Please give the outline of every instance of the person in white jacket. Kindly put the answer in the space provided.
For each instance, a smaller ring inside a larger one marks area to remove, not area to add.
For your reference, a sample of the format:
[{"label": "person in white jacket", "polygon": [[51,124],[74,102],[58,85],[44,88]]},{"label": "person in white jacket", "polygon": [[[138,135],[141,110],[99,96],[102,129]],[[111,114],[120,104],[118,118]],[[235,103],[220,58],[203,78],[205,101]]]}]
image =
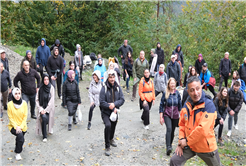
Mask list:
[{"label": "person in white jacket", "polygon": [[116,73],[115,67],[115,63],[113,63],[112,60],[109,64],[108,69],[105,73],[104,71],[104,78],[103,82],[105,83],[107,80],[109,71],[113,70],[115,74],[115,81],[116,81],[118,85],[120,85],[117,72]]}]

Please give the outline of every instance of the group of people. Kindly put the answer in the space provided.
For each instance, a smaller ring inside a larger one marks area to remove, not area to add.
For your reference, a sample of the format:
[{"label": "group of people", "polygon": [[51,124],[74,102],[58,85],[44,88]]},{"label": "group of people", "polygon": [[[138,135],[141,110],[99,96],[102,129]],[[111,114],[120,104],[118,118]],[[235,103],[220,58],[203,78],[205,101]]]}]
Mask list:
[{"label": "group of people", "polygon": [[[221,60],[219,70],[221,80],[218,94],[214,91],[215,80],[212,74],[208,69],[208,66],[201,53],[193,66],[189,66],[188,72],[182,83],[182,72],[184,65],[184,59],[180,43],[171,55],[171,60],[168,64],[165,73],[164,56],[164,51],[158,41],[156,49],[151,49],[150,62],[146,60],[144,51],[140,51],[139,57],[134,61],[132,56],[133,50],[126,39],[123,44],[118,50],[118,55],[121,57],[123,77],[126,82],[126,92],[129,93],[129,85],[130,77],[133,77],[133,81],[132,102],[136,99],[137,87],[138,89],[140,110],[143,110],[141,117],[144,129],[148,130],[150,122],[150,111],[155,102],[157,96],[162,93],[161,101],[159,105],[160,125],[166,124],[166,154],[169,155],[173,152],[172,144],[176,127],[179,127],[179,143],[175,151],[175,155],[170,159],[170,165],[182,165],[190,158],[196,155],[203,159],[207,165],[220,165],[220,161],[219,157],[214,128],[219,124],[218,135],[218,143],[223,144],[222,134],[224,122],[228,113],[229,115],[227,136],[231,137],[233,118],[234,120],[234,126],[238,131],[238,114],[244,101],[243,87],[245,89],[244,79],[246,79],[246,57],[238,72],[234,70],[231,88],[227,89],[227,83],[228,79],[231,74],[231,63],[228,51]],[[27,105],[30,100],[30,106],[31,118],[36,119],[36,134],[43,134],[43,142],[47,142],[47,131],[46,127],[48,124],[48,132],[53,133],[54,118],[55,112],[54,106],[55,98],[55,90],[57,86],[58,98],[62,99],[62,106],[68,110],[68,130],[72,131],[72,123],[77,124],[76,116],[78,108],[81,103],[79,84],[79,77],[82,81],[83,61],[83,54],[81,50],[81,46],[77,43],[74,60],[69,62],[69,68],[65,73],[64,68],[64,50],[58,39],[50,49],[46,44],[45,39],[41,39],[41,45],[37,48],[36,59],[33,58],[31,51],[27,51],[26,55],[21,63],[21,71],[17,73],[13,81],[15,88],[11,90],[12,85],[9,73],[8,61],[4,50],[0,50],[1,56],[1,93],[3,100],[3,106],[7,111],[9,119],[9,131],[16,136],[16,146],[15,151],[17,160],[21,159],[20,155],[24,141],[24,136],[27,130]],[[105,126],[104,132],[105,144],[105,156],[111,155],[111,151],[110,146],[116,147],[117,145],[114,139],[114,135],[121,107],[125,101],[123,92],[120,83],[121,74],[117,58],[110,60],[107,70],[105,66],[105,61],[99,53],[98,58],[95,64],[88,92],[89,92],[90,105],[89,112],[87,129],[90,130],[92,126],[92,121],[93,111],[97,105],[101,112],[101,116]],[[185,86],[182,98],[176,86]],[[208,89],[212,92],[213,98],[201,89]],[[11,94],[11,101],[7,104],[9,93]],[[225,82],[225,87],[221,87],[224,80]],[[47,74],[42,70],[45,67]],[[35,114],[35,107],[37,107],[36,113],[37,117]],[[19,81],[21,85],[21,90],[19,87]],[[41,79],[38,73],[40,71]]]}]

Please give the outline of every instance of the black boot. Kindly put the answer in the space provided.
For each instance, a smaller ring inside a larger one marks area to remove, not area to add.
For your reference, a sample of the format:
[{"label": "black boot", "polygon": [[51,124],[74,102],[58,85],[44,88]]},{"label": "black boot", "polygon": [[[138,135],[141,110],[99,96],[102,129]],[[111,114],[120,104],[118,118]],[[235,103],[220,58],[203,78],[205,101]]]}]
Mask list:
[{"label": "black boot", "polygon": [[167,153],[166,151],[167,156],[171,156],[170,155],[172,151],[172,147],[170,146],[167,147]]},{"label": "black boot", "polygon": [[73,124],[68,124],[68,131],[71,131],[72,125]]},{"label": "black boot", "polygon": [[36,119],[37,119],[37,118],[35,114],[33,114],[32,113],[31,118]]},{"label": "black boot", "polygon": [[73,118],[73,124],[77,125],[75,124],[77,124],[76,118]]},{"label": "black boot", "polygon": [[91,126],[91,122],[88,122],[88,124],[87,129],[90,130]]}]

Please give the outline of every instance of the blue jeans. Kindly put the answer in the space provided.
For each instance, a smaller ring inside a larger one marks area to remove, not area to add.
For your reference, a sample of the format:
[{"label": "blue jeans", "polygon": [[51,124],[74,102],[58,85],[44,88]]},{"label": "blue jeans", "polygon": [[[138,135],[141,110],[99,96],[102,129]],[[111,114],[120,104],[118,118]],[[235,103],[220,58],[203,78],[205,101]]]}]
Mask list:
[{"label": "blue jeans", "polygon": [[130,75],[129,76],[126,80],[126,85],[127,89],[129,89],[129,85]]},{"label": "blue jeans", "polygon": [[237,124],[238,118],[238,114],[239,113],[235,112],[234,116],[232,116],[228,113],[229,114],[228,125],[228,130],[231,130],[232,128],[233,120],[234,118],[234,124]]},{"label": "blue jeans", "polygon": [[23,101],[24,99],[28,105],[29,100],[30,101],[31,111],[31,115],[35,115],[35,111],[34,113],[36,103],[35,102],[36,94],[32,95],[27,95],[23,93],[22,94]]}]

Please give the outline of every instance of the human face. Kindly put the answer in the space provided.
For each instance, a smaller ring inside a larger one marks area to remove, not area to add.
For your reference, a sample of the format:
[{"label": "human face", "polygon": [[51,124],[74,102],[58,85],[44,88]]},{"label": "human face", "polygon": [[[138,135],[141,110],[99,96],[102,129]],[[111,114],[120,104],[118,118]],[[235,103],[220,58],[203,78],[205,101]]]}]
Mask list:
[{"label": "human face", "polygon": [[44,84],[47,85],[49,84],[49,79],[46,75],[46,77],[44,77]]},{"label": "human face", "polygon": [[131,53],[129,52],[128,54],[128,58],[131,58]]},{"label": "human face", "polygon": [[191,68],[190,66],[188,71],[190,72]]},{"label": "human face", "polygon": [[207,70],[207,67],[203,66],[202,65],[202,70],[205,71]]},{"label": "human face", "polygon": [[97,62],[101,65],[102,64],[102,60],[101,59]]},{"label": "human face", "polygon": [[150,74],[149,70],[145,70],[144,72],[144,76],[147,78],[149,78]]},{"label": "human face", "polygon": [[188,93],[194,103],[198,102],[200,100],[202,93],[202,87],[199,80],[197,83],[196,81],[193,82],[188,84]]},{"label": "human face", "polygon": [[159,49],[161,45],[158,43],[157,46]]},{"label": "human face", "polygon": [[2,62],[0,65],[0,71],[2,74],[3,68],[4,68]]},{"label": "human face", "polygon": [[58,48],[60,44],[56,44],[56,45]]},{"label": "human face", "polygon": [[56,48],[54,53],[56,57],[57,56],[59,55],[59,50],[57,49]]},{"label": "human face", "polygon": [[113,70],[114,69],[114,65],[112,63],[110,66],[110,70]]},{"label": "human face", "polygon": [[32,55],[31,52],[28,52],[27,54],[27,58],[30,59],[31,59]]},{"label": "human face", "polygon": [[108,78],[109,83],[112,85],[114,85],[115,80],[115,76],[110,74]]},{"label": "human face", "polygon": [[73,62],[70,66],[70,69],[73,70],[75,69],[75,66]]},{"label": "human face", "polygon": [[6,56],[5,52],[4,52],[2,53],[1,54],[1,59],[3,59],[4,60]]},{"label": "human face", "polygon": [[41,46],[44,46],[45,42],[42,40],[41,42]]},{"label": "human face", "polygon": [[81,47],[80,48],[79,46],[78,51],[81,51]]},{"label": "human face", "polygon": [[20,100],[21,96],[21,91],[20,90],[16,91],[16,93],[14,94],[14,98],[17,100]]},{"label": "human face", "polygon": [[140,53],[140,59],[144,59],[145,54],[142,50]]},{"label": "human face", "polygon": [[29,67],[30,69],[29,63],[30,62],[26,61],[23,63],[23,67],[25,71],[25,72],[29,72]]},{"label": "human face", "polygon": [[246,63],[246,60],[244,60],[244,63]]},{"label": "human face", "polygon": [[239,90],[240,86],[233,85],[234,90],[237,92]]},{"label": "human face", "polygon": [[93,74],[93,78],[95,82],[99,82],[97,81],[99,80],[96,74]]},{"label": "human face", "polygon": [[236,78],[237,75],[236,72],[233,72],[233,78]]},{"label": "human face", "polygon": [[222,91],[222,95],[225,97],[226,97],[228,92],[226,88]]},{"label": "human face", "polygon": [[151,55],[153,55],[154,54],[151,50]]},{"label": "human face", "polygon": [[228,59],[229,58],[229,54],[225,54],[225,58]]},{"label": "human face", "polygon": [[195,76],[195,69],[193,67],[191,72],[192,76]]},{"label": "human face", "polygon": [[180,51],[180,47],[178,47],[177,50]]},{"label": "human face", "polygon": [[72,74],[72,79],[75,79],[75,73]]},{"label": "human face", "polygon": [[160,68],[159,66],[159,71],[162,72],[164,72],[164,68],[161,66]]},{"label": "human face", "polygon": [[198,57],[198,58],[201,62],[202,58],[202,57]]},{"label": "human face", "polygon": [[169,84],[169,89],[171,90],[175,90],[176,86],[176,81],[172,80],[171,80]]},{"label": "human face", "polygon": [[127,46],[127,42],[125,40],[124,45],[125,46]]},{"label": "human face", "polygon": [[174,57],[170,60],[174,63],[176,58]]}]

